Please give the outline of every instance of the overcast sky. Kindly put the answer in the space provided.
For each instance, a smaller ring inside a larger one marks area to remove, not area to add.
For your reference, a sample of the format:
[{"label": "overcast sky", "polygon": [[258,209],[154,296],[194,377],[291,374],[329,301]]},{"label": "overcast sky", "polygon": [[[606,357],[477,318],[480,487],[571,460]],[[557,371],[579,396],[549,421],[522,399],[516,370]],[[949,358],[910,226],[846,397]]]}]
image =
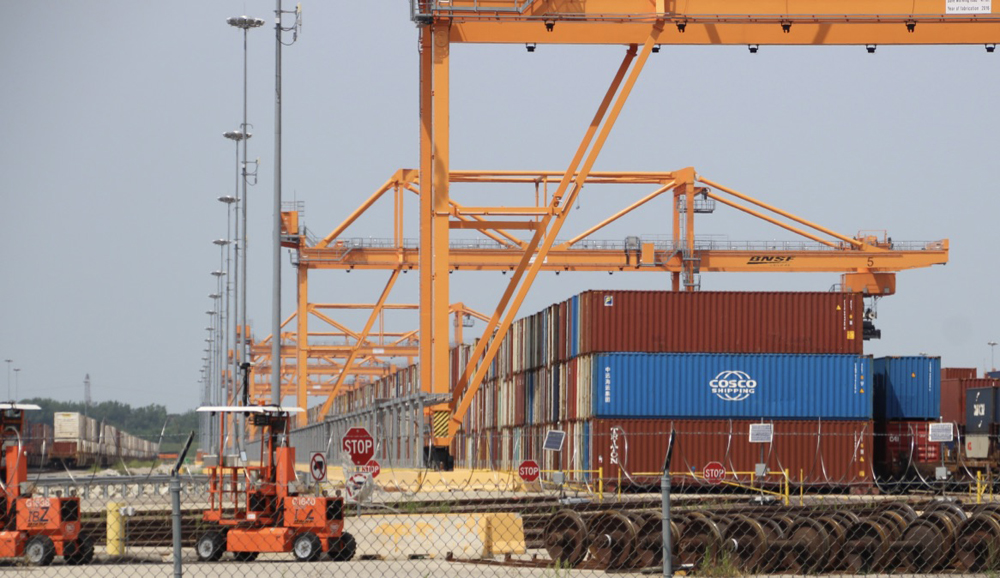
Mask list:
[{"label": "overcast sky", "polygon": [[[211,240],[226,236],[226,210],[216,197],[235,193],[234,147],[221,133],[240,127],[243,41],[225,18],[243,13],[267,19],[265,28],[250,31],[249,120],[253,125],[249,157],[260,157],[259,182],[249,193],[249,316],[259,338],[270,333],[270,251],[274,116],[274,2],[163,2],[92,1],[7,3],[7,30],[0,38],[0,356],[19,368],[19,394],[82,400],[84,374],[91,374],[94,401],[116,399],[135,405],[159,403],[176,412],[197,406],[202,352],[220,253]],[[763,47],[753,56],[743,47],[665,48],[650,59],[594,170],[669,170],[693,166],[704,176],[850,235],[866,229],[886,230],[896,240],[952,240],[949,265],[899,274],[897,295],[881,300],[878,310],[883,339],[865,346],[872,355],[939,354],[945,366],[989,366],[989,341],[998,339],[994,224],[999,207],[996,179],[998,58],[981,47],[880,47],[872,56],[862,47]],[[417,36],[406,1],[305,2],[303,35],[284,54],[284,193],[303,203],[308,230],[323,237],[398,168],[418,166]],[[565,169],[624,52],[624,47],[549,47],[528,54],[521,45],[456,45],[452,51],[452,169]],[[666,274],[541,274],[521,311],[527,314],[588,288],[668,288]],[[705,274],[701,285],[706,290],[829,290],[837,274]],[[374,302],[388,273],[314,273],[309,298],[316,302]],[[579,232],[652,189],[605,190],[589,186],[560,237]],[[791,239],[789,234],[724,209],[698,219],[696,231],[737,240]],[[496,273],[453,274],[452,299],[490,313],[507,279]],[[597,238],[621,240],[627,234],[670,235],[667,198]],[[391,237],[389,205],[348,231],[348,236]],[[392,302],[417,302],[415,273],[398,283]],[[495,204],[527,204],[531,190],[496,189]],[[285,254],[283,316],[294,308],[294,282]],[[416,329],[416,315],[389,318],[390,328]],[[6,398],[6,364],[0,367],[0,390]],[[419,236],[411,217],[406,236]]]}]

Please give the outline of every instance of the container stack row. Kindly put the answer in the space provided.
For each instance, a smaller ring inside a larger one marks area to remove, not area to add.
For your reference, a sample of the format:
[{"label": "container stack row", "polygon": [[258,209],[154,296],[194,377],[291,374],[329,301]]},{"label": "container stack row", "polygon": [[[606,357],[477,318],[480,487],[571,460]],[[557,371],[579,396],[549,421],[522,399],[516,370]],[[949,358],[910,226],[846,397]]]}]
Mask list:
[{"label": "container stack row", "polygon": [[92,418],[76,412],[58,412],[54,414],[53,426],[54,434],[50,459],[79,467],[94,465],[104,465],[121,460],[147,460],[155,458],[159,451],[158,444],[138,437],[108,424],[103,424]]},{"label": "container stack row", "polygon": [[[466,414],[452,450],[456,467],[514,469],[524,459],[534,459],[545,469],[568,470],[569,479],[590,479],[596,474],[631,477],[661,470],[670,430],[676,434],[674,471],[698,471],[710,461],[722,462],[730,471],[751,472],[764,463],[769,471],[787,471],[792,480],[818,484],[871,483],[876,435],[938,420],[941,414],[941,359],[924,356],[873,359],[862,352],[863,297],[851,293],[610,291],[587,291],[513,322]],[[341,395],[334,404],[336,414],[367,408],[376,400],[401,396],[419,390],[417,366],[408,367],[392,376]],[[465,344],[452,350],[450,384],[454,389],[473,348]],[[566,432],[561,451],[542,450],[546,433],[553,430]],[[769,429],[769,436],[751,438],[751,425],[760,433]]]},{"label": "container stack row", "polygon": [[988,372],[985,377],[979,378],[974,368],[962,373],[955,372],[947,378],[942,380],[942,413],[945,418],[955,422],[964,436],[963,457],[966,463],[974,466],[989,460],[997,454],[997,438],[1000,433],[1000,380],[995,372]]},{"label": "container stack row", "polygon": [[[870,484],[874,473],[873,451],[888,438],[876,435],[885,423],[928,423],[940,418],[940,358],[926,356],[873,359],[863,355],[861,296],[849,293],[702,293],[589,291],[517,322],[510,343],[504,343],[493,380],[487,379],[476,397],[453,449],[460,467],[514,469],[521,460],[534,459],[545,469],[569,470],[570,479],[592,478],[596,472],[633,483],[662,469],[670,430],[676,432],[673,472],[699,472],[709,462],[721,462],[730,472],[754,473],[762,463],[769,472],[787,472],[792,481],[821,485]],[[543,439],[551,429],[567,433],[561,452],[542,450]],[[753,429],[771,432],[763,438],[750,435]],[[916,378],[901,379],[904,370]]]},{"label": "container stack row", "polygon": [[[930,425],[942,419],[943,406],[942,401],[942,375],[949,370],[942,370],[940,358],[924,356],[908,357],[885,357],[874,360],[875,414],[876,434],[875,460],[878,465],[878,474],[884,478],[895,479],[905,477],[908,471],[915,468],[924,476],[933,476],[934,469],[941,463],[941,444],[930,442]],[[943,421],[949,421],[949,415]]]}]

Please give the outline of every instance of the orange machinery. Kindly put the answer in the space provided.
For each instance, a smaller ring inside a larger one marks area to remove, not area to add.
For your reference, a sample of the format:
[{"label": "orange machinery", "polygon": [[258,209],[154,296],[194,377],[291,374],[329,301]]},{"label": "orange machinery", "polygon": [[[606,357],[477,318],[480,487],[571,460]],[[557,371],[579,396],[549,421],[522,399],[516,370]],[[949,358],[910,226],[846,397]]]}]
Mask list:
[{"label": "orange machinery", "polygon": [[298,561],[314,561],[324,553],[336,561],[347,561],[355,555],[356,543],[352,535],[344,531],[344,500],[340,497],[326,497],[310,491],[297,480],[295,469],[295,448],[289,446],[290,414],[304,411],[300,408],[252,406],[218,406],[200,407],[198,411],[219,415],[220,431],[227,431],[225,421],[241,414],[249,416],[251,425],[261,429],[260,456],[256,466],[246,465],[246,455],[225,455],[225,440],[220,440],[219,454],[205,456],[204,461],[209,473],[209,507],[203,514],[204,521],[216,526],[199,537],[195,546],[198,559],[202,561],[217,561],[226,552],[232,552],[237,561],[251,562],[261,553],[292,552]]},{"label": "orange machinery", "polygon": [[22,434],[25,430],[25,411],[41,409],[36,404],[0,403],[0,558],[24,557],[29,564],[39,566],[49,565],[57,555],[63,556],[67,564],[77,565],[90,562],[94,555],[93,542],[80,536],[80,501],[78,497],[34,497],[27,487],[27,455]]}]

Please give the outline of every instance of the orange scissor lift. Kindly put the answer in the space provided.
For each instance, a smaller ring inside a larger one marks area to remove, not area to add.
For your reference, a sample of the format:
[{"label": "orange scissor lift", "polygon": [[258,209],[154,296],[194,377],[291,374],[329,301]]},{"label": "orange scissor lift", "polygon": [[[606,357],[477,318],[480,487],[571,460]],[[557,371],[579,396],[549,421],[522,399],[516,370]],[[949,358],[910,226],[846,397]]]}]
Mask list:
[{"label": "orange scissor lift", "polygon": [[57,555],[62,556],[67,564],[75,565],[89,563],[94,558],[94,547],[91,541],[80,536],[80,499],[76,497],[34,497],[27,486],[27,458],[22,437],[25,427],[25,411],[40,410],[38,405],[0,402],[0,558],[24,557],[29,564],[39,566],[50,565]]},{"label": "orange scissor lift", "polygon": [[352,535],[344,531],[344,498],[318,495],[297,480],[295,469],[295,448],[288,446],[291,413],[302,412],[300,408],[252,406],[202,406],[198,411],[219,414],[220,431],[226,431],[226,420],[245,413],[250,419],[250,425],[261,428],[259,466],[249,466],[242,455],[225,455],[225,440],[220,440],[219,455],[205,457],[209,478],[209,507],[203,514],[204,521],[216,526],[199,537],[195,546],[198,559],[202,561],[218,561],[225,552],[232,552],[236,561],[254,561],[260,553],[277,553],[292,552],[298,561],[315,561],[325,552],[334,561],[347,561],[355,555],[356,543]]}]

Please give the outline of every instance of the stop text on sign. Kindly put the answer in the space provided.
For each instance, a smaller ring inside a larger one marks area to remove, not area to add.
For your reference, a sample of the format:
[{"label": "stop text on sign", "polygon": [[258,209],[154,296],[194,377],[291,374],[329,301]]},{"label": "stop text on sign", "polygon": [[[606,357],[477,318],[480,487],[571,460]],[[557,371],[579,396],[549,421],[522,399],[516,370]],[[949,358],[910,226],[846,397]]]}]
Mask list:
[{"label": "stop text on sign", "polygon": [[349,454],[354,455],[360,454],[373,453],[374,448],[373,445],[373,440],[369,439],[344,439],[344,448]]},{"label": "stop text on sign", "polygon": [[716,484],[720,483],[725,475],[726,471],[723,465],[718,462],[711,462],[706,464],[703,470],[703,477],[707,482]]},{"label": "stop text on sign", "polygon": [[540,466],[533,460],[525,460],[519,465],[518,472],[519,476],[526,482],[533,482],[537,480],[540,474]]},{"label": "stop text on sign", "polygon": [[368,430],[362,427],[352,427],[346,433],[342,441],[342,450],[348,454],[353,464],[357,466],[362,466],[372,459],[375,451],[373,438],[368,431]]}]

